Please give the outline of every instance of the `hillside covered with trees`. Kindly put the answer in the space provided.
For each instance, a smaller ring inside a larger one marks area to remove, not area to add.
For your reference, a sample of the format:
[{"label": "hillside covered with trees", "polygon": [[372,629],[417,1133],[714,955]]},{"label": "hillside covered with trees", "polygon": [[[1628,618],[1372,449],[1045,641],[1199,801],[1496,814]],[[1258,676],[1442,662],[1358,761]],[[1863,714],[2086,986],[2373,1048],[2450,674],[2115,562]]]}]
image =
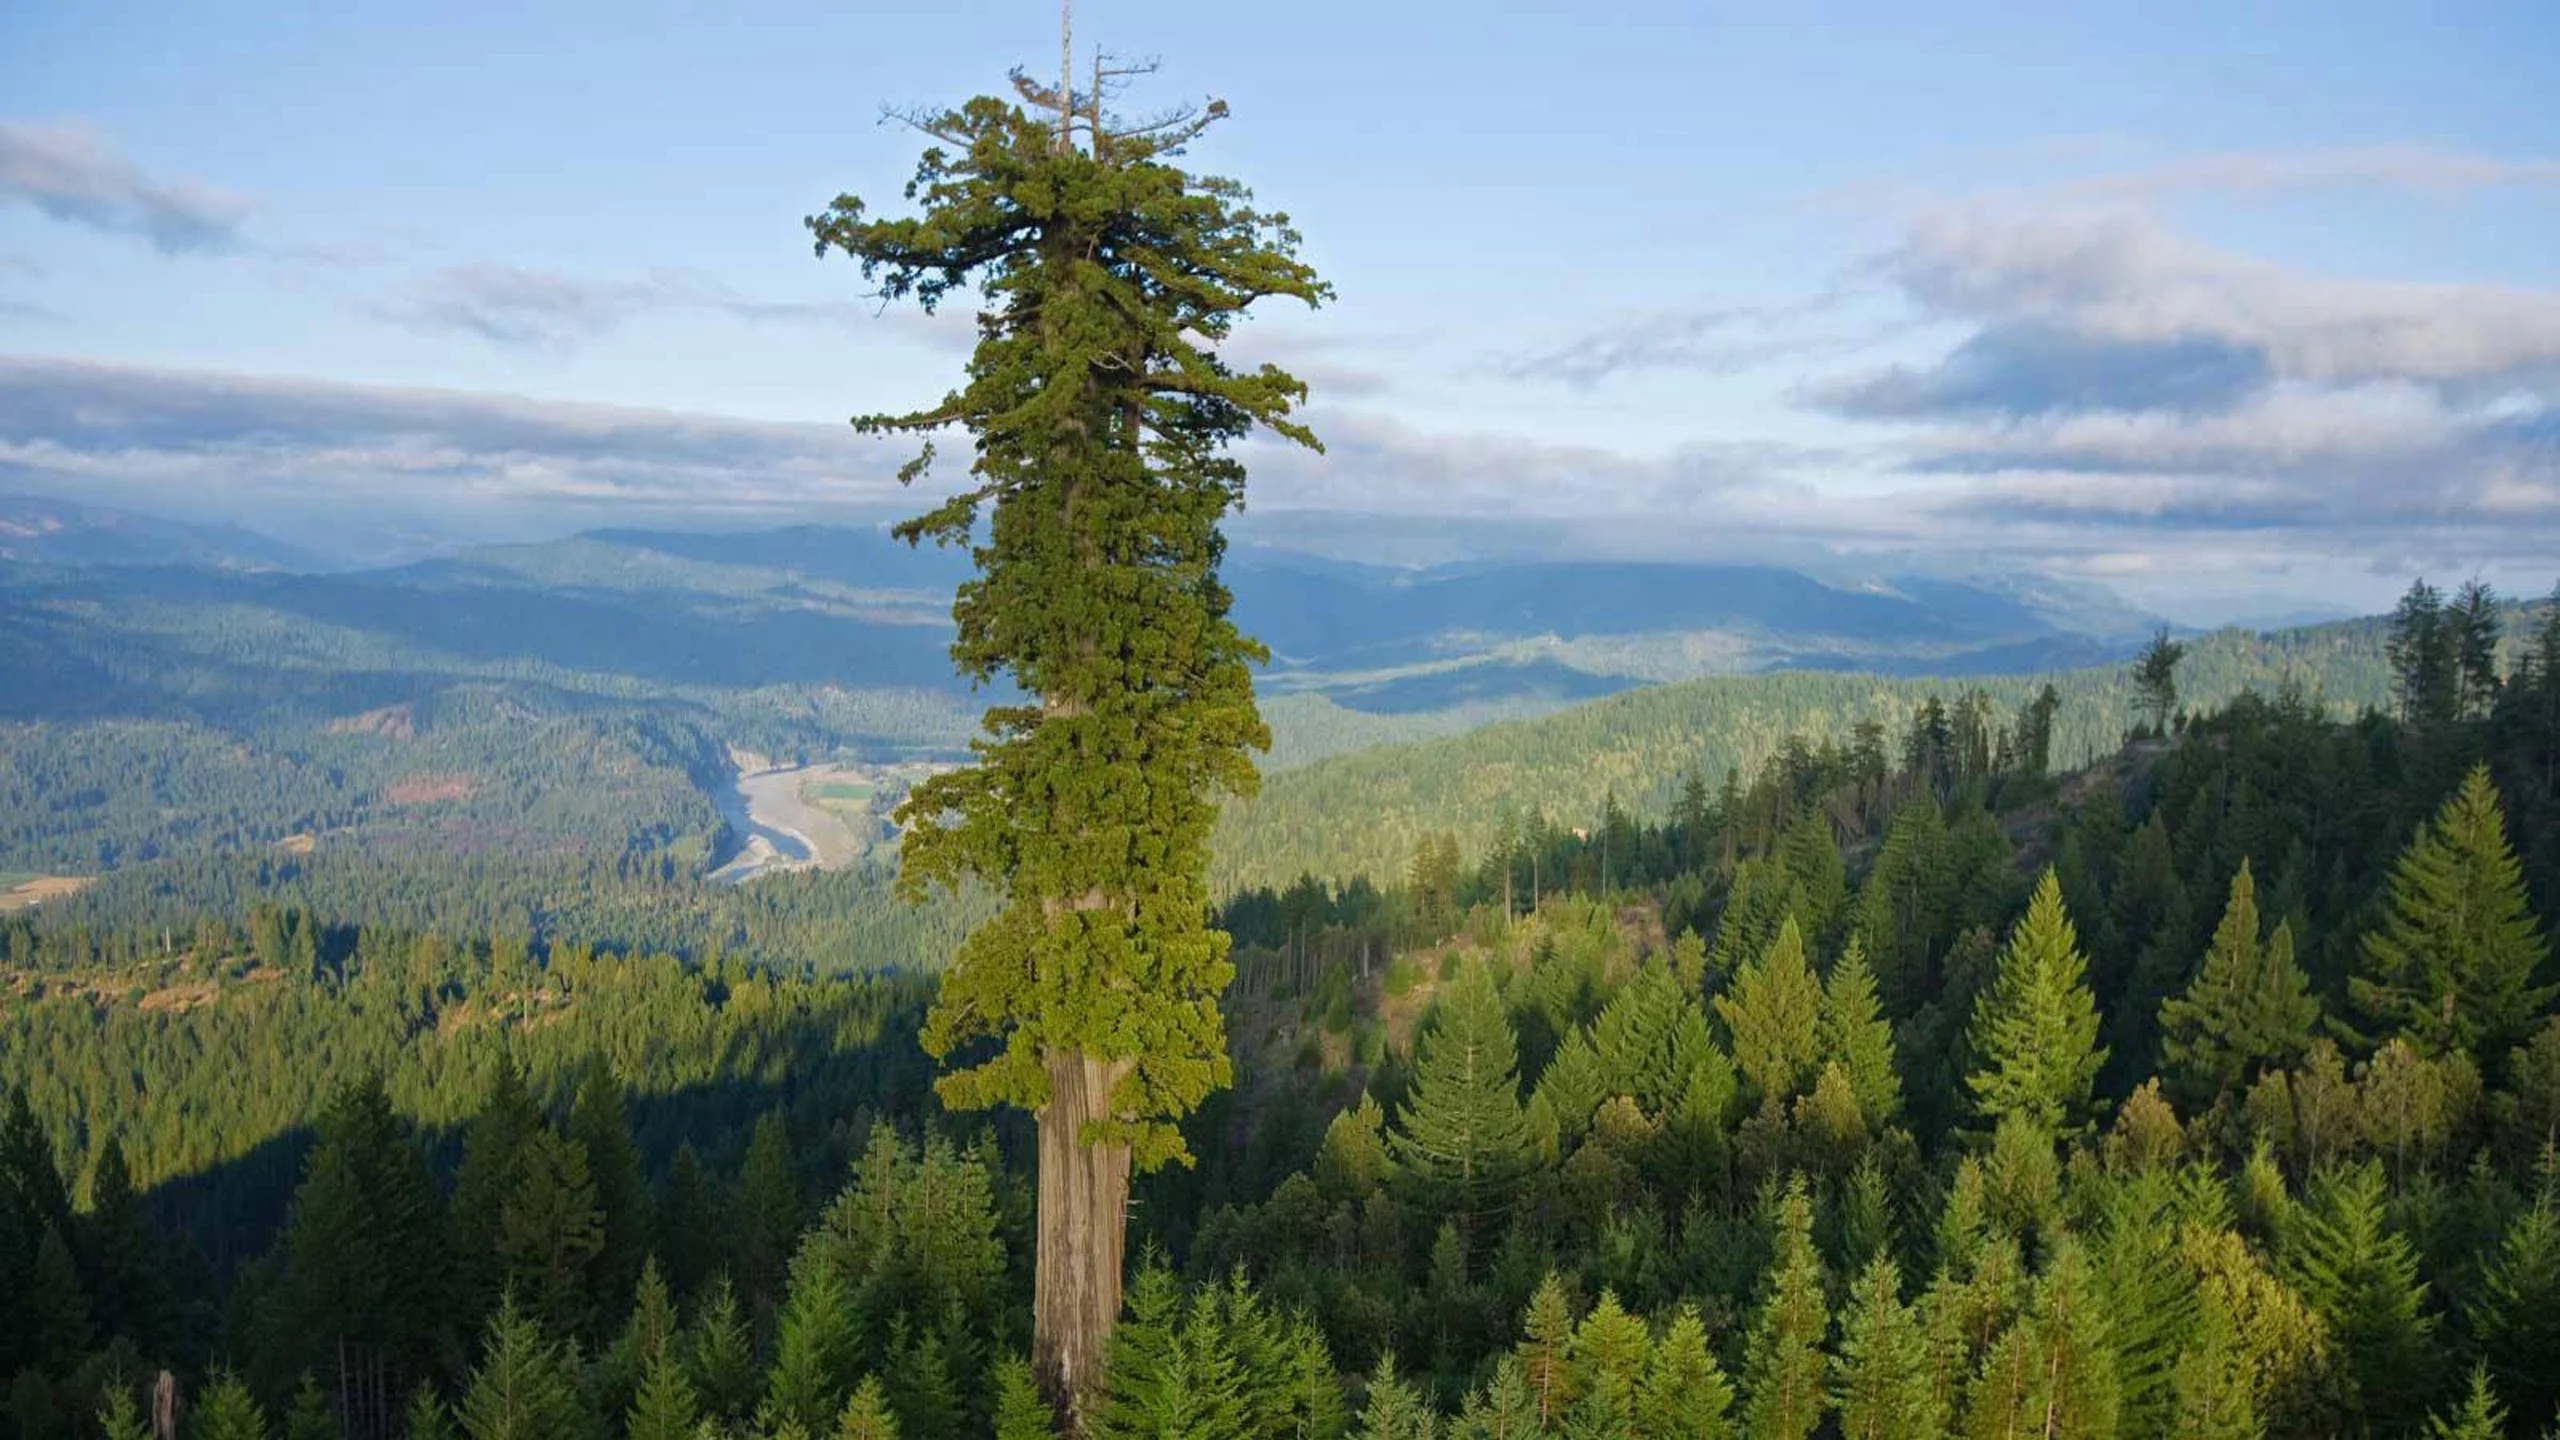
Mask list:
[{"label": "hillside covered with trees", "polygon": [[[2486,669],[2422,592],[2391,627],[2392,709],[2340,720],[2302,698],[2250,695],[2171,719],[2083,770],[2048,768],[2048,708],[1970,732],[1922,714],[1874,763],[1838,746],[1786,745],[1744,786],[1679,785],[1668,810],[1485,855],[1438,837],[1377,877],[1245,892],[1224,909],[1240,972],[1225,1002],[1237,1080],[1183,1125],[1196,1161],[1140,1185],[1134,1281],[1093,1433],[1158,1435],[2534,1435],[2560,1406],[2550,1327],[2560,1310],[2560,1048],[2549,918],[2560,906],[2560,623],[2544,622]],[[16,1097],[0,1148],[0,1277],[11,1415],[25,1433],[137,1433],[144,1381],[170,1367],[203,1435],[1001,1435],[1048,1433],[1027,1372],[1028,1129],[941,1113],[912,1037],[925,992],[902,978],[814,981],[510,939],[335,928],[292,910],[107,941],[11,921],[0,1079]]]}]

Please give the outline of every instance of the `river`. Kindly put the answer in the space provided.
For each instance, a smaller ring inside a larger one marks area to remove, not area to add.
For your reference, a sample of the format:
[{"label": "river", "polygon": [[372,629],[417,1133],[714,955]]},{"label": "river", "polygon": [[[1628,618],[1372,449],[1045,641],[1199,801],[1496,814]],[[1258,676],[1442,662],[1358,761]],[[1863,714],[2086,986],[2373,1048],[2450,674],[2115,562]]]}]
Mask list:
[{"label": "river", "polygon": [[828,764],[740,773],[731,785],[713,794],[738,846],[709,877],[721,883],[742,883],[759,875],[845,864],[858,852],[858,840],[842,818],[804,799],[803,786],[846,774],[842,767]]}]

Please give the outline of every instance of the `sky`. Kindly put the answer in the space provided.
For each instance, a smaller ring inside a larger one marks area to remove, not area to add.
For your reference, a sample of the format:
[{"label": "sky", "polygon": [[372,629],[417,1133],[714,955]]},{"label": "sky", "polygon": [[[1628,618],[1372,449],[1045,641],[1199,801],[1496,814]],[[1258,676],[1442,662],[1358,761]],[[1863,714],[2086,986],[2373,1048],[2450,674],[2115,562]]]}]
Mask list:
[{"label": "sky", "polygon": [[[1498,552],[1791,563],[1832,575],[2031,573],[2102,584],[2157,612],[2198,623],[2308,609],[2379,610],[2417,574],[2538,594],[2560,579],[2560,18],[2550,4],[1842,5],[1301,3],[1285,6],[1078,0],[1075,47],[1161,61],[1133,108],[1218,96],[1233,112],[1188,157],[1290,214],[1336,301],[1258,313],[1233,344],[1307,379],[1323,456],[1254,444],[1247,534],[1391,561]],[[882,308],[847,261],[814,257],[801,221],[843,191],[894,208],[920,137],[881,115],[999,89],[1011,65],[1055,68],[1058,11],[1026,0],[772,4],[0,0],[0,489],[244,523],[353,553],[634,523],[736,526],[890,514],[904,449],[852,435],[845,417],[938,399],[966,357],[968,315]]]}]

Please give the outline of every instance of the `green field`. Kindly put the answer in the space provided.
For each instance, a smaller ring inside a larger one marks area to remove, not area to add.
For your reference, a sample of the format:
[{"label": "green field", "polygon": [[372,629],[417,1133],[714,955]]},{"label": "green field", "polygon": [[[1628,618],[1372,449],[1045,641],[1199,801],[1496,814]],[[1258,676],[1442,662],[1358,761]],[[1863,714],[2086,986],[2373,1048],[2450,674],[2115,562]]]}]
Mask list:
[{"label": "green field", "polygon": [[867,803],[875,793],[875,787],[865,782],[832,780],[813,785],[806,793],[811,800],[824,803]]}]

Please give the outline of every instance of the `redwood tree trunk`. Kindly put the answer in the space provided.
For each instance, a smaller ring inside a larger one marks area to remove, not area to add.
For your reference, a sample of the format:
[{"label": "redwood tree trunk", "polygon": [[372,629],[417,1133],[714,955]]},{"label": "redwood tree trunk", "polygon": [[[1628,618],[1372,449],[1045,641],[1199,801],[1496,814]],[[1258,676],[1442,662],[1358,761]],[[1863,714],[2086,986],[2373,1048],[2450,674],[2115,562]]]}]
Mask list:
[{"label": "redwood tree trunk", "polygon": [[1085,1432],[1077,1407],[1090,1403],[1102,1376],[1105,1343],[1121,1307],[1126,1216],[1132,1168],[1131,1150],[1124,1144],[1086,1145],[1080,1139],[1086,1122],[1108,1118],[1110,1092],[1128,1072],[1129,1062],[1096,1058],[1076,1049],[1059,1049],[1045,1056],[1050,1095],[1038,1114],[1037,1221],[1034,1352],[1041,1385],[1077,1435]]}]

